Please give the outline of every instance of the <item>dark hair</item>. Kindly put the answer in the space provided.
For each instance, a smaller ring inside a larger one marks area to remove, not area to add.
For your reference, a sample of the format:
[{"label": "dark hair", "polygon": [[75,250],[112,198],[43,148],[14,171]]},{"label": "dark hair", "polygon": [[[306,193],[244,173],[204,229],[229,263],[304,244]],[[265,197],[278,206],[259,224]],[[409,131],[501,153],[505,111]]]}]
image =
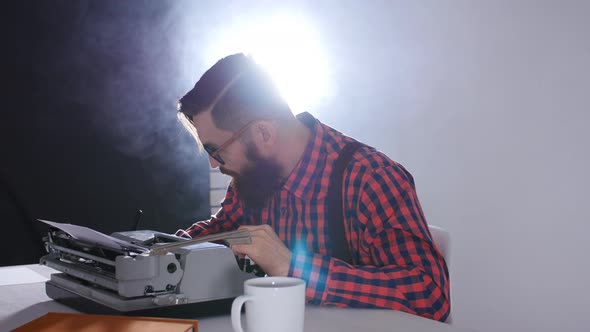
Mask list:
[{"label": "dark hair", "polygon": [[279,119],[294,116],[270,77],[254,60],[240,53],[224,57],[208,70],[203,75],[191,90],[179,100],[179,111],[189,118],[200,113],[211,110],[214,123],[218,128],[235,132],[252,120],[267,119]]}]

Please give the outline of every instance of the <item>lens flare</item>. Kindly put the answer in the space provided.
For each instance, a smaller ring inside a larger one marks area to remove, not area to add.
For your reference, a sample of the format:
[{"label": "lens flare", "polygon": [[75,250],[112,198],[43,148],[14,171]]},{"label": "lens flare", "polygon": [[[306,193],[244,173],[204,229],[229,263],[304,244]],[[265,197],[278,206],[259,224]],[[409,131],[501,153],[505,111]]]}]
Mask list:
[{"label": "lens flare", "polygon": [[230,54],[241,52],[251,56],[268,71],[283,96],[287,101],[294,113],[298,113],[309,110],[327,96],[329,92],[327,65],[322,49],[322,45],[318,34],[303,16],[289,15],[274,15],[270,17],[253,19],[247,22],[238,23],[219,34],[219,38],[213,38],[215,42],[209,53],[208,59],[212,64],[219,59]]}]

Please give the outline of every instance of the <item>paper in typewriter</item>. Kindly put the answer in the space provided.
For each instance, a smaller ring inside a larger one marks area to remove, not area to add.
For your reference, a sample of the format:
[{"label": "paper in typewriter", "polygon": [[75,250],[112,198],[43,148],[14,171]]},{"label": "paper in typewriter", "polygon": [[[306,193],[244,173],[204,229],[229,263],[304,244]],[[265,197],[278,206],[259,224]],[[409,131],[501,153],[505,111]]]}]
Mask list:
[{"label": "paper in typewriter", "polygon": [[147,251],[147,249],[110,236],[92,229],[82,226],[72,224],[60,223],[38,219],[38,220],[51,226],[59,229],[70,235],[74,239],[90,244],[109,249],[123,250],[132,249],[142,251]]}]

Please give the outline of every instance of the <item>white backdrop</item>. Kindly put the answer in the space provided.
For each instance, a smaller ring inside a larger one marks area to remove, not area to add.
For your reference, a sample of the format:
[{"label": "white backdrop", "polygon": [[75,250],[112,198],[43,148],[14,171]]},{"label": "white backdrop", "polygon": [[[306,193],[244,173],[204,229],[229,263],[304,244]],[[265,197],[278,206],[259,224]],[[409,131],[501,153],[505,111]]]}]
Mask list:
[{"label": "white backdrop", "polygon": [[590,240],[590,216],[588,198],[590,159],[590,111],[590,1],[416,1],[411,4],[391,4],[366,8],[365,15],[378,18],[362,24],[373,24],[375,32],[349,61],[374,57],[362,65],[363,73],[350,61],[348,70],[338,74],[341,81],[351,77],[360,85],[360,93],[347,99],[354,100],[355,110],[342,107],[351,113],[344,118],[326,108],[320,117],[339,129],[379,148],[408,167],[415,177],[420,198],[429,222],[447,228],[452,234],[452,262],[451,277],[454,323],[481,331],[587,331],[590,325]]}]

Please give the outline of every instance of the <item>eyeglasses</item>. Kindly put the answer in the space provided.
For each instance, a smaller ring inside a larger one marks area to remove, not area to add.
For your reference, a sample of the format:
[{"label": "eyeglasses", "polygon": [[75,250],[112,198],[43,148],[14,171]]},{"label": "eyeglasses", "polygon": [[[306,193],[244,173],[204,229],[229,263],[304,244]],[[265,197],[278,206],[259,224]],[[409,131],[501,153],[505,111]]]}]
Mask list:
[{"label": "eyeglasses", "polygon": [[225,149],[233,143],[243,135],[248,128],[258,120],[254,120],[249,122],[245,125],[231,137],[226,141],[218,147],[212,147],[208,145],[204,145],[203,147],[208,154],[216,161],[221,165],[225,165],[225,162],[219,155],[220,152]]}]

